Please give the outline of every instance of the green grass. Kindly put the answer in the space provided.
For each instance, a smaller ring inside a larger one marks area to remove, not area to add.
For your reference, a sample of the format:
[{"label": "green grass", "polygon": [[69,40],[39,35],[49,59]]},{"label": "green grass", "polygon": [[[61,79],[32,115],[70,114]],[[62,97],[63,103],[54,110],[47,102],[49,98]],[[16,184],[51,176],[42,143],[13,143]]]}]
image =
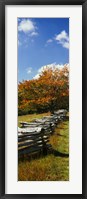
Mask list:
[{"label": "green grass", "polygon": [[20,121],[26,122],[30,122],[34,120],[35,119],[40,119],[45,116],[49,116],[50,114],[50,112],[46,113],[38,114],[32,114],[20,116],[18,116],[18,125],[20,128]]},{"label": "green grass", "polygon": [[[38,157],[37,159],[29,161],[31,160],[27,159],[21,160],[19,161],[18,170],[18,180],[21,181],[68,181],[69,179],[69,156],[68,158],[69,150],[69,121],[65,121],[61,123],[56,127],[54,135],[53,134],[50,138],[50,143],[51,143],[53,148],[55,151],[55,153],[53,154],[48,154],[47,156],[43,157]],[[24,121],[27,121],[27,116],[22,116],[22,118],[25,117],[26,117],[26,120],[24,118]],[[42,115],[38,115],[39,119]],[[35,114],[34,117],[31,118],[35,118]],[[21,118],[21,117],[20,116],[19,121]],[[67,154],[66,156],[64,155]]]}]

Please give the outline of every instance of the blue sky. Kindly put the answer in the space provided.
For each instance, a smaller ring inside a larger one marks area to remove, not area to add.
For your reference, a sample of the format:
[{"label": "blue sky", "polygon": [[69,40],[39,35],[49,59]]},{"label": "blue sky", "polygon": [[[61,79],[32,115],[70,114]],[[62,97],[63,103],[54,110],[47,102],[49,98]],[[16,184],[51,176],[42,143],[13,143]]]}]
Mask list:
[{"label": "blue sky", "polygon": [[50,67],[54,67],[52,66],[59,67],[63,67],[64,64],[69,63],[69,19],[67,18],[18,18],[18,81],[28,80],[34,78],[38,78],[38,77],[41,72],[45,67],[45,66]]}]

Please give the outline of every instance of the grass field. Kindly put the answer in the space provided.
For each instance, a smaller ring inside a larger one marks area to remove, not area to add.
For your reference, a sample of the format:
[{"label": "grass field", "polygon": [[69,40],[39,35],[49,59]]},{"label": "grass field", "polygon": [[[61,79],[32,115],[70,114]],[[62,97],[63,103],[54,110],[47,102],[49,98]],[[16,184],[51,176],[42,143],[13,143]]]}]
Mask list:
[{"label": "grass field", "polygon": [[[54,135],[53,134],[50,138],[50,142],[54,150],[54,153],[52,154],[48,154],[47,156],[43,157],[38,157],[37,159],[31,160],[27,159],[19,160],[18,169],[18,180],[21,181],[68,181],[69,179],[69,121],[65,121],[61,123],[56,127]],[[36,114],[29,116],[31,115],[25,116],[21,116],[19,117],[19,121],[32,121],[33,118],[40,118],[44,116],[44,115],[48,115],[51,113],[46,113],[48,114],[42,114],[36,115]]]},{"label": "grass field", "polygon": [[50,114],[50,112],[46,112],[48,113],[36,114],[32,114],[20,116],[18,118],[18,125],[20,128],[20,121],[30,122],[34,120],[35,119],[40,119],[45,116],[49,116]]}]

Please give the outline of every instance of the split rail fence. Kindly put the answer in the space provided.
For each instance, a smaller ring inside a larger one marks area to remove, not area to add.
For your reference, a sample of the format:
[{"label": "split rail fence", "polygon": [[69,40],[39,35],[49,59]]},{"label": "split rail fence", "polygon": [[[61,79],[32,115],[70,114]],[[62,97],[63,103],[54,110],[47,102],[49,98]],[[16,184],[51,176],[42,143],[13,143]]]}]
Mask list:
[{"label": "split rail fence", "polygon": [[50,116],[46,116],[41,119],[36,119],[32,122],[28,123],[29,122],[20,122],[21,126],[21,128],[18,127],[18,155],[20,156],[24,154],[26,154],[31,155],[35,153],[40,152],[44,154],[48,154],[46,153],[50,150],[52,150],[52,146],[49,143],[49,138],[51,134],[53,134],[54,131],[56,126],[60,121],[64,120],[67,116],[66,117],[67,110],[59,110],[55,112],[54,113],[54,114]]}]

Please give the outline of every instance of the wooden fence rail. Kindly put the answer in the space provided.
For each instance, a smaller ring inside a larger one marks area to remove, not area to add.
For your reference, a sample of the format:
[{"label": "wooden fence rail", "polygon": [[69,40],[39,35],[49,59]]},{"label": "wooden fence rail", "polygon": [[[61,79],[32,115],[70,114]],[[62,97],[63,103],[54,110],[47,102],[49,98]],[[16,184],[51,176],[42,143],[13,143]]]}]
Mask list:
[{"label": "wooden fence rail", "polygon": [[63,120],[66,116],[67,111],[65,110],[60,110],[54,113],[54,114],[50,116],[46,116],[41,119],[35,119],[34,122],[29,122],[31,123],[25,122],[20,122],[21,126],[21,128],[18,128],[18,154],[19,156],[25,154],[29,154],[29,155],[34,153],[41,152],[45,154],[46,154],[48,150],[52,148],[50,144],[49,143],[49,138],[50,136],[54,131],[56,124],[58,124],[59,121]]}]

